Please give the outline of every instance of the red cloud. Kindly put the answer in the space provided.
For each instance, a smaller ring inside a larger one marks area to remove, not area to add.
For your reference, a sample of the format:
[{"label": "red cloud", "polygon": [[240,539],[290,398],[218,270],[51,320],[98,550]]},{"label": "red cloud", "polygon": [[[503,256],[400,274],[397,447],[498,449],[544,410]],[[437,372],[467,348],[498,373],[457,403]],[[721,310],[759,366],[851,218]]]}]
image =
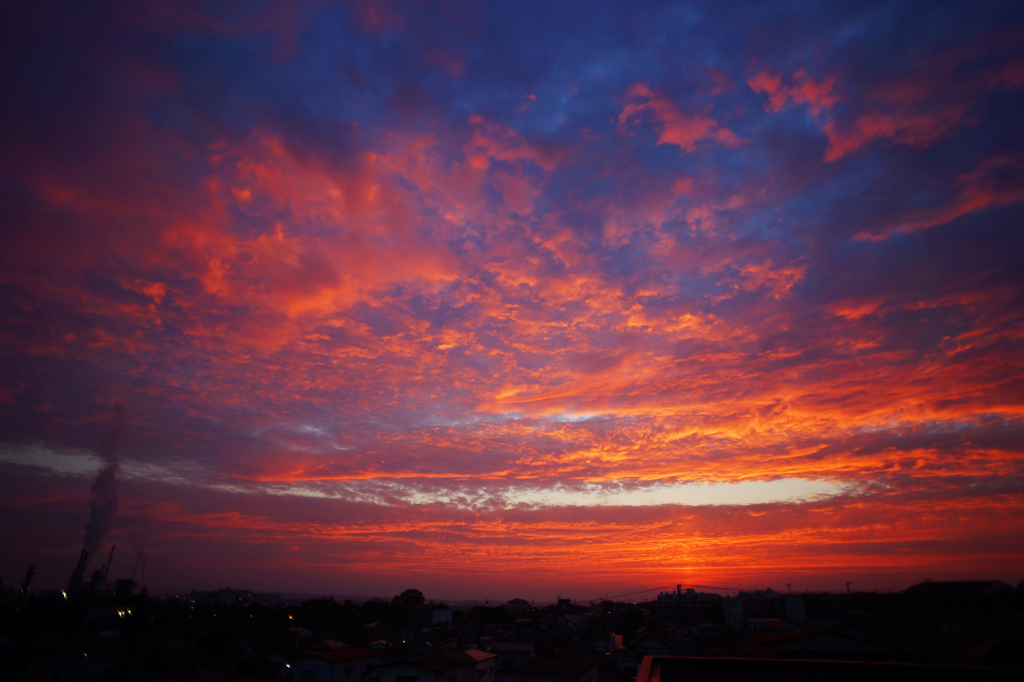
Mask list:
[{"label": "red cloud", "polygon": [[1024,202],[1024,186],[1021,182],[1021,177],[1024,172],[1024,164],[1020,158],[1004,155],[982,161],[973,172],[962,175],[957,179],[955,195],[948,201],[936,208],[911,210],[895,217],[880,229],[860,232],[854,238],[876,241],[883,240],[895,234],[902,234],[914,232],[945,224],[968,214],[1002,206]]},{"label": "red cloud", "polygon": [[[978,122],[969,115],[977,101],[986,91],[1024,87],[1024,62],[1018,57],[1010,61],[1004,60],[979,74],[968,69],[973,60],[988,53],[999,54],[1008,48],[1005,40],[994,40],[989,44],[977,42],[962,50],[907,58],[917,62],[913,73],[897,74],[874,85],[862,93],[853,92],[852,84],[845,84],[847,93],[842,95],[838,76],[833,75],[816,80],[801,66],[788,78],[778,72],[763,68],[747,79],[751,90],[768,95],[764,105],[766,112],[777,112],[788,106],[806,106],[830,141],[824,161],[834,162],[877,140],[885,139],[908,146],[926,148]],[[845,105],[845,111],[839,112],[840,105]]]},{"label": "red cloud", "polygon": [[639,83],[630,87],[627,93],[628,101],[617,118],[620,126],[633,122],[645,115],[649,115],[659,130],[658,144],[670,144],[678,146],[683,154],[694,151],[699,143],[711,141],[733,148],[742,146],[745,142],[728,129],[721,127],[717,121],[703,114],[685,112],[679,109],[673,101],[656,93],[647,84]]},{"label": "red cloud", "polygon": [[746,81],[754,92],[762,92],[768,95],[765,107],[767,111],[776,112],[788,105],[795,106],[807,105],[813,116],[820,116],[830,110],[841,100],[836,91],[837,78],[833,77],[817,81],[808,74],[805,68],[801,67],[793,75],[788,83],[784,83],[782,75],[763,69]]}]

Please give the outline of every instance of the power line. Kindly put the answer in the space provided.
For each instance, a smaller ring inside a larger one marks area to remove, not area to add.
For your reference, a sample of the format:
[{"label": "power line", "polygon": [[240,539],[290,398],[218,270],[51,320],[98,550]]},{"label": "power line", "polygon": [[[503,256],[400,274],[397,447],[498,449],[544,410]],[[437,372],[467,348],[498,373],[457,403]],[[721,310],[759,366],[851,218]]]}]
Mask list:
[{"label": "power line", "polygon": [[674,587],[674,585],[667,585],[638,591],[609,597],[599,597],[595,599],[583,600],[584,601],[597,601],[610,600],[628,596],[632,596],[645,593]]},{"label": "power line", "polygon": [[[597,601],[612,600],[624,597],[633,596],[650,592],[663,590],[676,587],[676,585],[668,585],[607,597],[599,597],[582,601]],[[733,591],[737,592],[747,590],[753,588],[728,587],[691,584],[678,584],[680,587],[693,588],[709,589],[721,591]]]},{"label": "power line", "polygon": [[757,588],[745,587],[725,587],[705,585],[690,585],[682,584],[683,587],[693,588],[697,588],[710,589],[724,591],[737,591],[752,590]]}]

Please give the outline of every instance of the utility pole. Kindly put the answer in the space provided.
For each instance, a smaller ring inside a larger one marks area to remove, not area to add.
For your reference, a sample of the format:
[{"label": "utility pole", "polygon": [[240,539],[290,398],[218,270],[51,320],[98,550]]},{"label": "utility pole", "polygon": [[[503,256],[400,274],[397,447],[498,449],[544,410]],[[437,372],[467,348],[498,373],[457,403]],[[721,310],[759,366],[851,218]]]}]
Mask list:
[{"label": "utility pole", "polygon": [[791,588],[792,584],[790,583],[788,583],[784,585],[786,585],[788,592],[788,594],[792,595]]},{"label": "utility pole", "polygon": [[849,580],[848,582],[847,580],[846,585],[848,591],[848,595],[852,595],[850,587],[852,583]]},{"label": "utility pole", "polygon": [[682,643],[684,626],[683,624],[684,618],[682,606],[682,599],[681,584],[677,584],[676,589],[676,594],[677,598],[676,602],[676,606],[678,621],[680,636],[680,646]]}]

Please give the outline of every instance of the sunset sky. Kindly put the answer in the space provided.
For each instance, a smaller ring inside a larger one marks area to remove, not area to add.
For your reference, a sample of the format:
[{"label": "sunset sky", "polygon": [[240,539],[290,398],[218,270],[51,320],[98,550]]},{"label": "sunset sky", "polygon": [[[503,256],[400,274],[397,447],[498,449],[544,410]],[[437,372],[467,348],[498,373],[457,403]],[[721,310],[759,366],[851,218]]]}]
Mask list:
[{"label": "sunset sky", "polygon": [[98,500],[113,515],[91,535],[103,555],[118,544],[111,577],[142,571],[151,590],[234,588],[389,596],[412,586],[435,598],[586,598],[679,583],[803,589],[902,589],[925,578],[1021,580],[1024,568],[1024,14],[1021,3],[577,2],[129,2],[5,4],[0,31],[4,102],[0,113],[0,575],[15,583],[33,563],[39,589],[65,587]]}]

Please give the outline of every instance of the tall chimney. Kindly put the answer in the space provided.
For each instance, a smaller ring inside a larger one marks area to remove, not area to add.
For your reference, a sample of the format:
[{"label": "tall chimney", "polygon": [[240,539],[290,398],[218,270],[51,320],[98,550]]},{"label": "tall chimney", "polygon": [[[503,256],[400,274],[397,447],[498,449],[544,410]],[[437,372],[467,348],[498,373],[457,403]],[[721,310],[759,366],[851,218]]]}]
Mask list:
[{"label": "tall chimney", "polygon": [[112,564],[112,558],[114,554],[114,550],[116,549],[116,545],[112,545],[111,551],[104,572],[104,580],[109,573],[111,562]]}]

